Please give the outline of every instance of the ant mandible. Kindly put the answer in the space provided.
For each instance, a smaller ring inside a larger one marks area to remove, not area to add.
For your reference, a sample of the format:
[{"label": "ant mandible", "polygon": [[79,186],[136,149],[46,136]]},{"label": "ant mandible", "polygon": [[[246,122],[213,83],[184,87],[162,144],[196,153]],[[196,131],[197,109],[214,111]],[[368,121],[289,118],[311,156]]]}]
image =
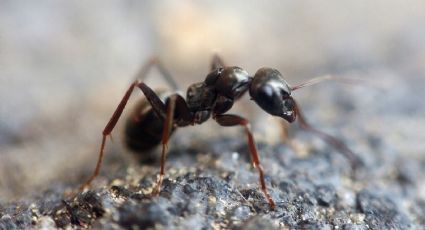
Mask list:
[{"label": "ant mandible", "polygon": [[327,77],[316,78],[294,87],[289,86],[279,71],[275,69],[265,67],[258,70],[254,76],[250,76],[246,71],[239,67],[233,66],[226,66],[220,57],[215,54],[211,66],[211,71],[206,77],[204,81],[190,85],[187,91],[186,99],[176,93],[163,97],[160,93],[153,90],[143,82],[151,68],[156,66],[161,74],[176,91],[177,85],[169,73],[158,59],[153,58],[145,65],[140,70],[136,80],[130,86],[104,129],[98,160],[94,173],[81,187],[82,189],[89,185],[99,173],[103,157],[106,139],[110,135],[122,113],[135,87],[141,89],[147,100],[142,100],[128,121],[126,127],[126,143],[129,148],[138,152],[144,152],[162,143],[162,151],[160,163],[160,172],[156,185],[152,192],[153,196],[159,194],[165,171],[165,160],[168,142],[171,135],[176,128],[203,123],[211,117],[221,126],[243,126],[246,134],[253,167],[258,170],[260,186],[271,208],[274,209],[276,205],[269,193],[264,178],[264,173],[248,119],[232,114],[226,114],[232,107],[235,101],[248,92],[250,96],[263,110],[272,115],[280,117],[290,123],[294,122],[297,117],[301,127],[318,135],[327,142],[333,145],[345,155],[355,167],[359,164],[358,158],[343,142],[314,128],[307,123],[298,105],[291,95],[291,91],[326,80],[333,78]]}]

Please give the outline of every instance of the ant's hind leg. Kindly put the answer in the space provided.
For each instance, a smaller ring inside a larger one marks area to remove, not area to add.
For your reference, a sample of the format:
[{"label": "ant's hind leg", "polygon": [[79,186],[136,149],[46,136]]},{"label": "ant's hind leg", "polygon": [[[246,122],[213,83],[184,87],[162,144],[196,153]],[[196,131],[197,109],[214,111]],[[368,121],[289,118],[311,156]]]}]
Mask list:
[{"label": "ant's hind leg", "polygon": [[80,190],[83,190],[84,188],[89,186],[94,179],[98,176],[102,162],[103,158],[105,145],[107,136],[110,135],[115,126],[123,111],[135,87],[139,85],[139,81],[134,81],[128,89],[125,94],[121,101],[117,107],[109,121],[105,127],[102,133],[102,140],[98,159],[95,170],[88,180],[83,184],[80,186]]},{"label": "ant's hind leg", "polygon": [[165,80],[172,88],[175,91],[179,90],[180,88],[177,83],[172,76],[169,71],[168,71],[160,60],[160,59],[154,56],[155,57],[150,58],[144,65],[143,64],[137,73],[135,78],[137,78],[135,80],[143,81],[147,78],[148,74],[153,67],[156,67],[159,71],[161,75]]},{"label": "ant's hind leg", "polygon": [[137,87],[141,89],[154,110],[158,117],[165,119],[166,115],[166,107],[156,93],[149,87],[145,84],[136,80],[131,85],[126,92],[124,96],[114,112],[112,116],[102,132],[102,140],[98,159],[95,170],[88,180],[83,184],[81,185],[80,190],[82,190],[90,185],[93,180],[98,176],[102,162],[103,158],[105,145],[107,136],[111,134],[112,130],[113,130],[122,114],[123,111],[135,87]]},{"label": "ant's hind leg", "polygon": [[271,209],[275,209],[276,205],[272,198],[268,192],[265,181],[264,176],[263,168],[260,161],[255,142],[253,135],[251,131],[249,121],[242,117],[235,115],[227,114],[222,115],[216,115],[214,118],[220,126],[235,126],[240,125],[244,127],[248,140],[249,150],[250,150],[253,167],[258,169],[259,175],[259,179],[262,190],[271,208]]}]

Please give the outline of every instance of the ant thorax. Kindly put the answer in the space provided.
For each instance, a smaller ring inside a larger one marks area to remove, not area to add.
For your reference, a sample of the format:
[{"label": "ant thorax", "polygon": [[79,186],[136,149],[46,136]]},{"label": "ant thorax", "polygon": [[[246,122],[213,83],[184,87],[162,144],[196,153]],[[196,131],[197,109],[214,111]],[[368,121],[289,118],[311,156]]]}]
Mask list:
[{"label": "ant thorax", "polygon": [[193,112],[201,111],[205,111],[206,110],[210,111],[213,105],[217,95],[213,87],[212,86],[208,86],[203,82],[198,82],[200,83],[195,83],[189,86],[187,91],[186,100],[188,108]]}]

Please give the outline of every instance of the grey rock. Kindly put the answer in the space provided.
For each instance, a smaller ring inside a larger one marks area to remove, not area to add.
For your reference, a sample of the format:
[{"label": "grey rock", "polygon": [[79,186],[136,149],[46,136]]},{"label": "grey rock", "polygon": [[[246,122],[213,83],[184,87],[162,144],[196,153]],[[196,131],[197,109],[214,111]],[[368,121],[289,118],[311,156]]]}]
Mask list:
[{"label": "grey rock", "polygon": [[318,205],[329,206],[335,201],[336,197],[336,192],[333,186],[331,185],[318,185],[320,186],[316,186],[316,194],[315,194],[318,199]]},{"label": "grey rock", "polygon": [[14,220],[12,220],[12,219],[9,215],[5,215],[1,217],[0,222],[0,229],[4,230],[8,230],[11,229],[9,230],[17,229],[17,223],[16,225]]},{"label": "grey rock", "polygon": [[358,207],[366,216],[365,221],[370,227],[380,229],[406,229],[410,227],[411,223],[405,214],[401,212],[396,204],[389,198],[381,196],[376,195],[369,191],[361,191],[357,196]]}]

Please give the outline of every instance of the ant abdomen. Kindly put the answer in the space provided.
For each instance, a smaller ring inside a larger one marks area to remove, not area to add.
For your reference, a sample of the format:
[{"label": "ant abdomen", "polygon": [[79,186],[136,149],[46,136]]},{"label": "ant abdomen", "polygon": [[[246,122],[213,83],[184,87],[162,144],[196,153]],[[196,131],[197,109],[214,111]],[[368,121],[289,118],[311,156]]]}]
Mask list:
[{"label": "ant abdomen", "polygon": [[[146,152],[156,147],[161,143],[164,121],[158,117],[147,100],[144,98],[139,101],[133,112],[130,115],[127,120],[125,127],[124,137],[124,141],[128,149],[136,153],[141,153]],[[165,93],[158,93],[159,95]]]}]

